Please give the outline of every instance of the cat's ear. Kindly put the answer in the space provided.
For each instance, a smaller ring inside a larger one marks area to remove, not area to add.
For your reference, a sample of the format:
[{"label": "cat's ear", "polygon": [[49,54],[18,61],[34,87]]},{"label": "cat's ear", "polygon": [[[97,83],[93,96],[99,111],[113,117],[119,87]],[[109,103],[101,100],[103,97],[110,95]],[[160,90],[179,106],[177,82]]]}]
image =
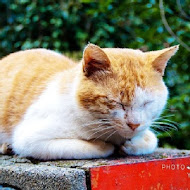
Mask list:
[{"label": "cat's ear", "polygon": [[148,52],[149,57],[153,68],[163,76],[164,74],[165,69],[167,65],[168,60],[176,53],[179,48],[179,45],[175,45],[177,46],[173,46],[169,48],[164,48],[166,49],[156,51]]},{"label": "cat's ear", "polygon": [[98,71],[109,71],[110,67],[110,63],[109,59],[103,50],[99,47],[93,44],[88,44],[84,50],[83,57],[83,71],[85,75],[86,76],[88,77],[94,74]]}]

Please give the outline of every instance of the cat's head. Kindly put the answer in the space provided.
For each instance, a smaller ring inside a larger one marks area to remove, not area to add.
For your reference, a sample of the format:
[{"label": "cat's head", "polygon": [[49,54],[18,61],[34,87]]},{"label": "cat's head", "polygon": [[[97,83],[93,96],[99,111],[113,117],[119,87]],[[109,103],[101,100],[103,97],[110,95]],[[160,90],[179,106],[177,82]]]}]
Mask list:
[{"label": "cat's head", "polygon": [[175,54],[179,46],[175,46],[157,51],[145,52],[145,53],[139,50],[114,48],[106,48],[102,49],[96,45],[90,44],[85,47],[82,62],[83,70],[82,70],[77,92],[77,100],[81,108],[89,112],[91,116],[102,122],[110,123],[118,133],[124,137],[129,138],[136,134],[148,128],[151,124],[161,113],[166,103],[168,95],[168,91],[162,79],[166,65],[171,56]]}]

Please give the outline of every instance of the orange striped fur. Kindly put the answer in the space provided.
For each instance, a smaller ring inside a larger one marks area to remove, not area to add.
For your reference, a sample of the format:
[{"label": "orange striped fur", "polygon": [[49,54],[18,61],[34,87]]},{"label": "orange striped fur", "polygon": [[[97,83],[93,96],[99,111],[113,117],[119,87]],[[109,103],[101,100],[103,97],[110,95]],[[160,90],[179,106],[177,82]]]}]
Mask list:
[{"label": "orange striped fur", "polygon": [[65,70],[72,68],[75,64],[73,61],[66,57],[55,53],[48,53],[41,49],[35,49],[33,50],[19,51],[21,52],[11,54],[0,61],[0,131],[11,132],[13,126],[15,126],[20,120],[27,109],[38,97],[46,87],[49,80],[56,74]]}]

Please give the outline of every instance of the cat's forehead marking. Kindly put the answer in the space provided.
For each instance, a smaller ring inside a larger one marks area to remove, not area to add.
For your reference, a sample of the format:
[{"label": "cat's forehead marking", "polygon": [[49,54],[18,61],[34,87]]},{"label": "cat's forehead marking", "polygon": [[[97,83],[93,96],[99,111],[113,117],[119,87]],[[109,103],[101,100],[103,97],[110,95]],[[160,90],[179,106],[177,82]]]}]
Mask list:
[{"label": "cat's forehead marking", "polygon": [[139,50],[126,49],[114,48],[108,48],[103,50],[105,51],[105,52],[108,56],[110,60],[112,69],[115,76],[115,80],[116,82],[111,85],[110,84],[111,88],[116,88],[118,92],[117,93],[117,94],[122,93],[121,100],[123,102],[126,104],[130,104],[134,99],[135,95],[135,91],[138,87],[144,90],[144,89],[148,88],[153,85],[156,84],[158,79],[153,72],[152,68],[147,64],[148,60],[145,59],[147,59],[145,53]]},{"label": "cat's forehead marking", "polygon": [[117,60],[113,60],[112,63],[113,72],[116,73],[117,86],[122,94],[122,101],[130,103],[133,99],[135,92],[136,87],[138,86],[144,89],[146,85],[147,77],[148,77],[146,72],[145,69],[143,61],[138,59],[134,57],[129,57],[125,58]]}]

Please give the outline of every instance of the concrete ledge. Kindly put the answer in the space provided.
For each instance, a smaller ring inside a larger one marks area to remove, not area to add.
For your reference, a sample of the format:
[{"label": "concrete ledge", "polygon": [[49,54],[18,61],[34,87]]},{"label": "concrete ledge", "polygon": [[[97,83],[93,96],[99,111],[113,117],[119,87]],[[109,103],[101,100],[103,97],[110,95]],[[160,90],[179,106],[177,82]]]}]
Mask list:
[{"label": "concrete ledge", "polygon": [[85,190],[86,188],[86,179],[84,170],[76,169],[62,168],[58,167],[48,166],[40,165],[42,166],[34,165],[35,166],[30,165],[18,164],[13,165],[4,167],[1,167],[0,176],[0,183],[2,183],[9,184],[13,186],[18,187],[21,189],[29,190],[34,189],[53,189],[59,190],[65,189],[80,190]]},{"label": "concrete ledge", "polygon": [[[14,187],[20,189],[25,189],[23,190],[32,189],[36,190],[43,189],[48,189],[57,190],[62,189],[67,190],[83,190],[91,188],[91,180],[90,173],[92,168],[98,168],[104,166],[128,165],[136,163],[147,163],[151,161],[155,161],[171,159],[178,158],[189,158],[189,164],[190,162],[190,151],[182,150],[162,149],[158,149],[155,153],[151,155],[141,156],[132,156],[118,157],[116,156],[105,159],[85,160],[63,160],[42,162],[37,160],[31,159],[21,158],[17,156],[0,155],[0,184],[6,184]],[[2,188],[0,185],[0,189]]]}]

